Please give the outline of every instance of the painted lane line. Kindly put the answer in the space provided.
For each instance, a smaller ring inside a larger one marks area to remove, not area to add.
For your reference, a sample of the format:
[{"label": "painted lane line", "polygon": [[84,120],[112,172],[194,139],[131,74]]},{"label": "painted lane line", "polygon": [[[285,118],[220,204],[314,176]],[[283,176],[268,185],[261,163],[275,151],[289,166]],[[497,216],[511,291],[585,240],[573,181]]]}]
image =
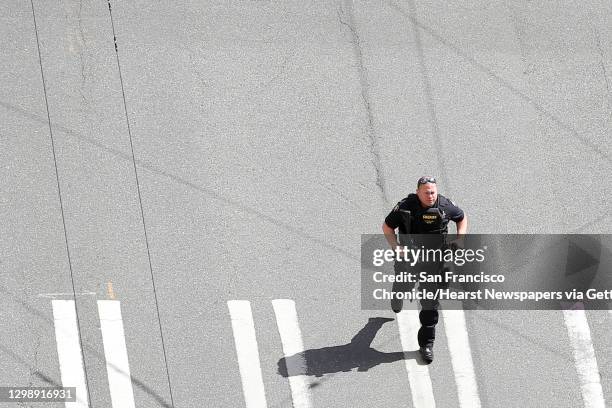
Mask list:
[{"label": "painted lane line", "polygon": [[481,406],[471,352],[465,319],[465,314],[463,310],[442,310],[446,335],[458,393],[459,402],[460,408],[480,408]]},{"label": "painted lane line", "polygon": [[75,294],[77,296],[95,296],[97,292],[76,292],[78,293],[70,292],[65,292],[63,293],[43,293],[36,295],[39,297],[51,298],[60,297],[69,297],[74,298]]},{"label": "painted lane line", "polygon": [[250,303],[249,301],[241,300],[227,301],[230,314],[233,333],[245,401],[247,408],[263,408],[267,407],[265,392],[262,376],[254,323]]},{"label": "painted lane line", "polygon": [[307,369],[306,361],[302,358],[297,358],[294,356],[304,352],[304,348],[295,305],[294,300],[284,299],[276,299],[272,301],[284,354],[286,358],[287,369],[294,408],[308,408],[312,407],[308,377],[302,374],[292,375],[298,373],[305,373]]},{"label": "painted lane line", "polygon": [[98,300],[98,308],[106,362],[106,366],[112,405],[113,408],[135,408],[132,384],[122,318],[120,306],[120,302],[115,300]]},{"label": "painted lane line", "polygon": [[[435,402],[431,380],[428,367],[425,365],[419,365],[416,359],[405,359],[405,366],[407,373],[412,394],[413,406],[416,408],[435,408]],[[416,350],[417,354],[419,349],[417,334],[420,327],[420,323],[417,310],[404,310],[396,314],[402,349],[406,351]]]},{"label": "painted lane line", "polygon": [[81,347],[80,345],[75,304],[73,300],[52,300],[52,305],[54,320],[54,324],[62,385],[65,387],[76,387],[76,402],[65,402],[65,408],[84,408],[88,407],[88,403],[87,388],[85,378]]},{"label": "painted lane line", "polygon": [[575,363],[577,369],[584,406],[586,408],[605,408],[605,405],[598,366],[596,359],[586,314],[584,310],[563,310],[564,318],[573,352]]}]

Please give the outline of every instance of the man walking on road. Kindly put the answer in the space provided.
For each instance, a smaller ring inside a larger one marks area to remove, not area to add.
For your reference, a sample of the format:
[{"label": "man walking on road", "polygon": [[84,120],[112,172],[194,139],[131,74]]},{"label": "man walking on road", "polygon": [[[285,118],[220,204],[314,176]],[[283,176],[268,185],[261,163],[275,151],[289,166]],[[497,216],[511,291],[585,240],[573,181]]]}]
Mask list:
[{"label": "man walking on road", "polygon": [[[408,241],[408,234],[436,234],[444,239],[448,231],[448,224],[452,219],[457,225],[457,234],[460,236],[465,234],[467,230],[467,218],[462,210],[449,199],[438,193],[436,179],[432,177],[425,176],[418,179],[416,193],[412,193],[398,203],[387,216],[382,226],[383,232],[391,248],[397,251],[402,251],[404,246],[410,242],[400,242],[404,240]],[[439,300],[428,300],[422,299],[419,317],[421,327],[418,333],[418,341],[421,355],[425,361],[429,363],[433,361],[433,346],[435,338],[435,326],[438,321]],[[396,276],[410,267],[407,263],[396,261],[395,268]],[[402,300],[393,298],[391,302],[392,310],[398,314],[402,308]],[[444,266],[444,262],[426,265],[434,268],[429,273],[439,273]],[[402,289],[413,289],[405,284],[394,284],[392,292],[398,292]],[[395,232],[396,228],[399,233],[400,241],[399,243]],[[427,286],[427,284],[420,283],[421,287]],[[442,238],[439,242],[445,242]],[[427,291],[432,289],[426,287]]]}]

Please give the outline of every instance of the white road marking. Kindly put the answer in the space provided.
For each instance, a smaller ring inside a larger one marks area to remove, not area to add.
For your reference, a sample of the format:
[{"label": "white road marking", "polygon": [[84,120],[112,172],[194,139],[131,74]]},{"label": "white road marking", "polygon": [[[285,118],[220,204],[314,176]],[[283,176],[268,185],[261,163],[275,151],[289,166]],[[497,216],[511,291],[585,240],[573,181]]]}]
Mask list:
[{"label": "white road marking", "polygon": [[273,306],[276,317],[279,332],[285,357],[292,357],[287,361],[287,369],[289,376],[289,381],[293,402],[293,408],[309,408],[312,406],[310,394],[308,377],[305,375],[290,375],[300,372],[305,372],[307,368],[306,363],[304,359],[297,359],[291,356],[304,352],[304,348],[296,310],[294,301],[287,299],[277,299],[272,301]]},{"label": "white road marking", "polygon": [[98,309],[100,320],[109,386],[113,408],[134,408],[135,406],[128,358],[121,312],[120,306],[120,302],[115,300],[98,300]]},{"label": "white road marking", "polygon": [[583,401],[585,408],[605,408],[605,404],[600,379],[599,371],[591,338],[590,331],[585,311],[583,310],[563,310],[564,318],[573,352],[575,362],[580,383]]},{"label": "white road marking", "polygon": [[84,295],[95,296],[97,292],[84,292],[76,293],[70,292],[66,292],[64,293],[44,293],[38,294],[38,297],[50,298],[61,297],[67,297],[74,298],[75,295],[80,296],[80,295]]},{"label": "white road marking", "polygon": [[52,307],[53,311],[55,332],[60,369],[61,380],[64,387],[76,387],[76,402],[66,402],[64,407],[71,408],[84,408],[88,407],[88,399],[81,348],[79,338],[79,333],[77,323],[76,310],[74,300],[52,300]]},{"label": "white road marking", "polygon": [[442,310],[446,335],[457,388],[460,408],[481,408],[481,402],[479,397],[477,384],[473,364],[472,357],[466,325],[464,310]]},{"label": "white road marking", "polygon": [[261,370],[257,341],[252,313],[249,301],[241,300],[233,300],[227,302],[230,315],[242,384],[244,397],[247,408],[266,408],[267,404]]},{"label": "white road marking", "polygon": [[[422,365],[418,364],[416,359],[405,359],[405,365],[408,375],[412,396],[413,404],[415,408],[431,408],[435,407],[435,401],[433,393],[432,385],[427,365]],[[419,347],[417,337],[418,330],[420,327],[420,323],[417,310],[404,310],[396,314],[402,348],[405,351],[411,351],[416,350],[418,355]]]}]

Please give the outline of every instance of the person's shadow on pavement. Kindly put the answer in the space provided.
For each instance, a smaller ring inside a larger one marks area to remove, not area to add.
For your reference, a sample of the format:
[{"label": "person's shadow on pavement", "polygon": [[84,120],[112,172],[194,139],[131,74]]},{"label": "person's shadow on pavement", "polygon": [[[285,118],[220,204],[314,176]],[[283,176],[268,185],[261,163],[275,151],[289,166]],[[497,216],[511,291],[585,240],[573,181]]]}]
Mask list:
[{"label": "person's shadow on pavement", "polygon": [[370,346],[374,338],[384,323],[395,319],[378,317],[369,319],[367,324],[353,337],[350,343],[342,345],[309,350],[282,358],[278,362],[278,372],[281,376],[286,377],[301,375],[307,375],[319,377],[329,373],[347,372],[355,368],[359,371],[364,372],[382,363],[389,363],[409,358],[418,359],[418,351],[404,352],[395,352],[387,353],[376,350]]}]

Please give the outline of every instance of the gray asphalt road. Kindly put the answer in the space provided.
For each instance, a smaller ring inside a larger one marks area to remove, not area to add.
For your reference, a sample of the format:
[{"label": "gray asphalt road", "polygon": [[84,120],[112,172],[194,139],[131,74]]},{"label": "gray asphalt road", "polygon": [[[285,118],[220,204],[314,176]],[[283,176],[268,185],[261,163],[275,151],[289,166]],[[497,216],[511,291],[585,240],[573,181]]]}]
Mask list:
[{"label": "gray asphalt road", "polygon": [[[52,301],[75,299],[91,407],[112,406],[96,300],[120,300],[135,402],[138,407],[242,407],[245,403],[227,301],[248,300],[252,306],[267,401],[270,407],[292,406],[289,382],[276,371],[283,352],[271,299],[294,299],[305,349],[345,345],[373,317],[394,317],[391,312],[362,311],[359,307],[360,234],[379,233],[383,218],[422,173],[438,175],[441,192],[455,200],[469,214],[471,233],[611,233],[612,220],[609,216],[612,98],[612,5],[608,2],[471,2],[359,1],[122,2],[74,1],[7,0],[0,4],[0,334],[0,385],[61,385]],[[561,311],[470,311],[466,318],[480,400],[485,407],[590,406],[582,397],[577,370]],[[364,371],[332,372],[311,380],[312,407],[413,406],[403,361],[394,361]],[[605,401],[612,401],[611,313],[600,311],[587,313]],[[459,399],[446,339],[439,335],[435,362],[429,369],[437,407],[457,407]],[[385,353],[403,350],[395,323],[385,323],[372,346]]]}]

